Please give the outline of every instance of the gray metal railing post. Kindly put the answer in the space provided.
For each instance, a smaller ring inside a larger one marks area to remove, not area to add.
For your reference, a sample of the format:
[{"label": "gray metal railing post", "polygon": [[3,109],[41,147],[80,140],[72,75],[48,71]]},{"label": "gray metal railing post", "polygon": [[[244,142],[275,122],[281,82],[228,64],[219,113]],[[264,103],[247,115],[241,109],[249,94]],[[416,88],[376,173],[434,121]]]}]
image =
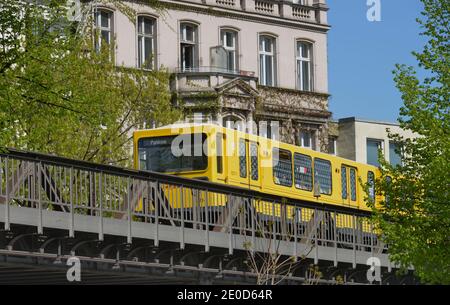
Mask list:
[{"label": "gray metal railing post", "polygon": [[334,250],[335,253],[334,258],[335,256],[334,262],[334,266],[337,267],[337,216],[335,212],[332,213],[333,217],[333,230]]},{"label": "gray metal railing post", "polygon": [[95,187],[93,181],[95,178],[95,172],[89,171],[89,189],[88,210],[88,215],[94,215],[94,199]]},{"label": "gray metal railing post", "polygon": [[352,228],[353,230],[353,268],[356,268],[356,219],[355,215],[352,215],[353,224]]},{"label": "gray metal railing post", "polygon": [[[6,230],[10,230],[10,214],[9,210],[10,200],[10,193],[8,180],[9,166],[9,157],[6,157],[5,163],[5,167],[6,193],[5,212],[5,218],[4,229]],[[12,189],[14,189],[14,185],[13,184],[14,180],[12,176],[11,178],[11,185]]]},{"label": "gray metal railing post", "polygon": [[155,235],[154,244],[157,248],[159,245],[159,188],[160,190],[159,182],[156,181],[154,184],[155,188]]},{"label": "gray metal railing post", "polygon": [[37,166],[38,169],[36,174],[36,167],[34,167],[35,169],[34,179],[36,180],[37,177],[38,184],[37,188],[38,194],[37,193],[38,199],[38,214],[39,212],[38,221],[38,229],[37,227],[38,234],[43,234],[43,221],[42,217],[43,217],[42,213],[42,209],[41,190],[41,163],[40,161],[37,165]]},{"label": "gray metal railing post", "polygon": [[228,208],[229,226],[229,254],[231,255],[233,254],[232,239],[233,224],[232,217],[232,207],[233,201],[231,200],[232,196],[231,194],[228,194]]},{"label": "gray metal railing post", "polygon": [[297,210],[298,210],[295,206],[294,209],[293,216],[294,234],[294,257],[296,262],[298,257],[297,240],[297,220]]},{"label": "gray metal railing post", "polygon": [[181,213],[181,217],[180,236],[180,249],[184,249],[185,245],[184,240],[184,226],[185,228],[184,219],[184,188],[182,185],[180,188],[180,199]]},{"label": "gray metal railing post", "polygon": [[73,167],[70,167],[70,180],[69,178],[70,186],[70,214],[69,233],[69,237],[73,238],[74,236],[74,211],[73,192]]},{"label": "gray metal railing post", "polygon": [[373,230],[373,226],[371,222],[370,225],[370,235],[371,251],[371,255],[374,256],[374,241],[373,238],[374,240],[373,236],[374,238]]},{"label": "gray metal railing post", "polygon": [[200,226],[199,221],[200,223],[200,218],[198,214],[200,197],[199,195],[199,191],[197,189],[193,189],[192,191],[193,197],[193,227],[194,229],[198,229]]},{"label": "gray metal railing post", "polygon": [[[317,228],[321,229],[320,228],[320,217],[318,217],[317,213],[317,209],[314,209],[313,227],[315,231],[314,234],[315,246],[314,244],[315,249],[314,254],[314,264],[318,264],[318,230]],[[319,222],[318,224],[315,222]]]},{"label": "gray metal railing post", "polygon": [[127,178],[127,206],[128,222],[127,239],[127,243],[131,244],[132,242],[132,222],[131,203],[131,188],[130,181],[131,177],[129,175]]},{"label": "gray metal railing post", "polygon": [[205,251],[208,252],[209,252],[209,212],[208,195],[209,195],[207,190],[205,190],[205,239],[206,237],[205,244]]},{"label": "gray metal railing post", "polygon": [[[250,204],[251,218],[251,223],[252,235],[252,239],[251,252],[253,253],[255,248],[255,244],[256,240],[255,235],[255,220],[254,205],[252,204]],[[253,201],[255,200],[253,199],[252,199]]]},{"label": "gray metal railing post", "polygon": [[[275,220],[275,204],[272,200],[272,238],[273,240],[271,248],[273,254],[274,252],[275,254],[275,247],[276,237]],[[283,203],[280,203],[280,210],[281,208],[281,204]]]},{"label": "gray metal railing post", "polygon": [[102,198],[103,190],[102,191],[103,185],[103,176],[101,171],[99,174],[99,230],[98,239],[101,241],[103,241],[104,237],[103,228],[103,202]]}]

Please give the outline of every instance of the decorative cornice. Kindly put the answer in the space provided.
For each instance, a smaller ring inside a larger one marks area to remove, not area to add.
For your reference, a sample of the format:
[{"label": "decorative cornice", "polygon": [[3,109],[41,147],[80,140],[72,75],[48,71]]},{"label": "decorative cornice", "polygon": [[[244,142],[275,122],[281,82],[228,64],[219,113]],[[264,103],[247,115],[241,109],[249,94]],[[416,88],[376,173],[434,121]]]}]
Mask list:
[{"label": "decorative cornice", "polygon": [[259,83],[257,89],[259,90],[274,91],[282,93],[289,93],[297,95],[301,95],[312,96],[320,97],[328,99],[331,95],[327,93],[311,91],[302,91],[297,89],[293,89],[281,87],[275,87],[259,85]]},{"label": "decorative cornice", "polygon": [[269,115],[275,112],[280,113],[285,113],[287,116],[298,115],[306,117],[313,117],[322,118],[327,120],[331,117],[332,113],[328,111],[324,110],[319,110],[301,107],[289,107],[266,103],[262,102],[263,108],[260,112],[260,114],[266,113]]},{"label": "decorative cornice", "polygon": [[[161,6],[169,9],[202,13],[213,16],[220,17],[225,17],[256,22],[274,24],[294,28],[304,29],[317,32],[326,33],[331,28],[329,25],[303,20],[292,20],[281,17],[265,15],[260,14],[256,12],[242,11],[230,8],[213,6],[203,3],[195,3],[191,2],[187,3],[168,1],[160,1]],[[136,2],[145,4],[145,1],[134,1]]]}]

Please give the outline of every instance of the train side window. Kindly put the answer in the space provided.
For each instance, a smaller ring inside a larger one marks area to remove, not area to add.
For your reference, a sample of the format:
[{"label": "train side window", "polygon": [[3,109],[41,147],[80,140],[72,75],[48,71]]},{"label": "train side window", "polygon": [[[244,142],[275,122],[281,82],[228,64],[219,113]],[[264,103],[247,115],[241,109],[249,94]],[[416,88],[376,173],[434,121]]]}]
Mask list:
[{"label": "train side window", "polygon": [[373,172],[371,171],[368,172],[367,180],[369,187],[369,192],[368,197],[369,195],[369,200],[372,202],[374,202],[375,198],[375,177]]},{"label": "train side window", "polygon": [[347,191],[347,167],[343,166],[341,168],[341,183],[342,195],[342,199],[347,199],[348,196]]},{"label": "train side window", "polygon": [[350,171],[350,191],[351,199],[352,201],[356,201],[356,170],[353,168],[351,168]]},{"label": "train side window", "polygon": [[239,155],[239,159],[240,177],[242,178],[246,178],[247,176],[247,160],[246,143],[245,139],[241,139],[243,138],[239,139],[239,152],[238,150]]},{"label": "train side window", "polygon": [[292,186],[292,155],[290,151],[274,148],[273,151],[273,175],[275,184],[286,186]]},{"label": "train side window", "polygon": [[223,134],[221,133],[217,133],[216,136],[216,155],[217,169],[217,173],[222,174],[223,172]]},{"label": "train side window", "polygon": [[312,187],[313,183],[312,178],[312,161],[311,157],[306,155],[295,153],[294,156],[294,172],[295,186],[299,189],[308,191],[312,191]]},{"label": "train side window", "polygon": [[250,142],[250,169],[251,173],[250,173],[252,181],[253,180],[258,180],[259,173],[258,172],[258,147],[257,143],[253,142]]},{"label": "train side window", "polygon": [[314,183],[318,183],[320,187],[320,193],[323,194],[327,195],[331,195],[332,191],[332,183],[331,162],[326,160],[315,158],[314,161],[314,173],[315,171],[314,179]]}]

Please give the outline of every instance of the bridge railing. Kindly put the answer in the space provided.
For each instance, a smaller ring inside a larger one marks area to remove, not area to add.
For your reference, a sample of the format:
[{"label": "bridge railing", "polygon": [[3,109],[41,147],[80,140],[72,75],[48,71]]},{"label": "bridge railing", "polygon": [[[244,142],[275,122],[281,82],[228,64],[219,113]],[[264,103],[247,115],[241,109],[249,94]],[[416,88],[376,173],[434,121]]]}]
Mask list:
[{"label": "bridge railing", "polygon": [[[58,211],[70,214],[68,226],[69,234],[74,235],[73,219],[77,215],[95,216],[101,219],[111,218],[128,221],[128,239],[130,243],[133,236],[132,224],[137,222],[176,228],[180,228],[180,245],[184,247],[184,230],[192,229],[203,234],[206,248],[210,245],[210,235],[218,233],[229,237],[231,250],[231,239],[237,236],[246,243],[244,249],[263,251],[276,251],[277,243],[284,242],[294,249],[292,253],[298,256],[297,244],[317,250],[318,246],[353,250],[362,252],[381,253],[386,249],[368,220],[368,214],[344,208],[333,207],[279,197],[240,188],[156,173],[132,170],[110,166],[95,164],[40,154],[13,150],[0,154],[0,208],[5,210],[5,229],[10,229],[9,208],[14,207],[37,209],[42,217],[42,211]],[[268,241],[264,246],[256,247],[258,241]],[[38,223],[38,232],[42,233],[42,219]],[[103,235],[102,221],[99,223],[99,235]],[[158,242],[158,230],[155,230],[154,240]],[[272,249],[265,249],[268,244]]]}]

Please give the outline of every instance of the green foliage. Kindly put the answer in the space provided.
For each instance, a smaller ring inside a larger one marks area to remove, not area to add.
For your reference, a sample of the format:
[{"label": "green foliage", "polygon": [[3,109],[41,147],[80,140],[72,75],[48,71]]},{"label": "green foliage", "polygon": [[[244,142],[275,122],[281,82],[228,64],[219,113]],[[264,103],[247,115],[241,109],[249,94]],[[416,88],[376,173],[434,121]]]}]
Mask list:
[{"label": "green foliage", "polygon": [[[406,139],[394,134],[389,136],[400,144],[403,161],[401,166],[393,167],[380,158],[382,177],[376,181],[377,193],[386,197],[375,212],[374,223],[382,230],[385,242],[389,244],[390,258],[401,265],[404,269],[412,265],[423,282],[450,284],[450,210],[449,200],[450,178],[450,161],[449,78],[450,63],[449,58],[449,35],[450,3],[446,0],[420,0],[424,3],[423,19],[418,21],[424,29],[423,33],[429,40],[421,53],[414,53],[420,67],[426,70],[428,77],[422,80],[418,78],[415,69],[399,64],[394,72],[396,84],[402,95],[404,105],[401,109],[399,121],[402,128],[410,130],[418,134],[418,138]],[[386,180],[388,176],[392,178],[392,183]]]},{"label": "green foliage", "polygon": [[23,3],[13,0],[3,0],[0,6],[0,147],[12,147],[49,153],[90,161],[122,165],[131,165],[131,131],[153,121],[163,124],[171,123],[180,117],[181,111],[172,106],[172,97],[169,91],[169,73],[163,69],[148,72],[136,69],[127,69],[114,65],[113,48],[105,43],[100,51],[93,50],[92,35],[79,35],[75,30],[75,26],[62,16],[67,16],[65,1],[48,0],[40,1],[45,6],[37,6],[27,2]]}]

